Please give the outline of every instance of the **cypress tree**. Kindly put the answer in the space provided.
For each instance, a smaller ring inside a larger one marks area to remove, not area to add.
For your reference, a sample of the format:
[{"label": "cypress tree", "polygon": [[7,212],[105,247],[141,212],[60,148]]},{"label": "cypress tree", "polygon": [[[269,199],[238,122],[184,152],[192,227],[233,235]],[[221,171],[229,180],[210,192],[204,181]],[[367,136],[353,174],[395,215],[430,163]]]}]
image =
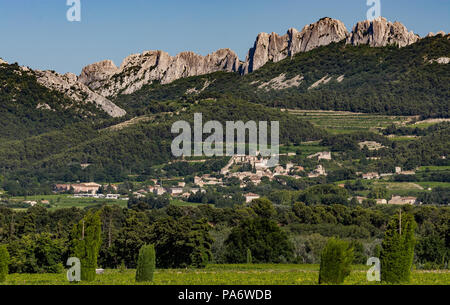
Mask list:
[{"label": "cypress tree", "polygon": [[347,242],[333,238],[330,238],[328,242],[323,251],[321,255],[321,259],[319,277],[319,284],[339,284],[343,283],[346,277],[350,274],[351,268],[351,263],[353,262],[354,258],[353,248]]},{"label": "cypress tree", "polygon": [[140,250],[138,258],[136,276],[136,282],[153,282],[156,260],[156,258],[154,245],[143,245]]},{"label": "cypress tree", "polygon": [[100,211],[96,212],[96,213],[89,211],[85,217],[80,222],[74,226],[72,233],[72,255],[80,259],[81,265],[81,281],[91,281],[95,280],[98,256],[101,244],[101,228]]},{"label": "cypress tree", "polygon": [[406,283],[410,281],[414,254],[415,240],[414,233],[416,226],[416,224],[412,215],[404,213],[404,214],[399,213],[392,218],[387,227],[383,241],[380,262],[381,260],[381,277],[382,281],[390,283]]},{"label": "cypress tree", "polygon": [[252,254],[250,249],[247,249],[247,264],[252,264]]},{"label": "cypress tree", "polygon": [[8,274],[8,267],[10,259],[9,253],[8,253],[6,245],[0,245],[0,283],[5,282],[7,274]]}]

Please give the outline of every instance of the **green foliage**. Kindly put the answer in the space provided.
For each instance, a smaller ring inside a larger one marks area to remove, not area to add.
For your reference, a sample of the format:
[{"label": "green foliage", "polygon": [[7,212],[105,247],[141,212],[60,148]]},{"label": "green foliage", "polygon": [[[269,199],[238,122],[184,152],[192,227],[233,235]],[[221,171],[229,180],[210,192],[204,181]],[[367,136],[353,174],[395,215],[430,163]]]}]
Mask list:
[{"label": "green foliage", "polygon": [[248,264],[252,264],[252,254],[250,249],[247,249],[247,256],[246,263]]},{"label": "green foliage", "polygon": [[289,261],[293,259],[292,248],[292,244],[289,242],[287,234],[278,227],[277,223],[272,220],[260,217],[252,219],[245,219],[236,227],[232,231],[225,243],[227,251],[227,261],[231,263],[242,263],[246,262],[246,252],[248,248],[251,251],[253,263],[258,263],[275,262],[279,263]]},{"label": "green foliage", "polygon": [[351,271],[351,265],[354,259],[353,248],[346,242],[338,239],[330,238],[322,253],[321,258],[319,277],[319,284],[341,284],[344,282],[345,278],[349,276]]},{"label": "green foliage", "polygon": [[144,245],[140,250],[137,264],[136,279],[137,282],[153,282],[156,260],[155,249],[153,245]]},{"label": "green foliage", "polygon": [[7,274],[8,276],[8,266],[10,262],[10,258],[6,245],[0,245],[0,283],[4,282],[6,279]]},{"label": "green foliage", "polygon": [[94,213],[94,212],[89,211],[87,215],[76,225],[74,227],[72,233],[72,255],[80,259],[81,263],[81,281],[93,281],[96,275],[97,261],[101,243],[101,228],[100,211]]},{"label": "green foliage", "polygon": [[252,201],[251,205],[251,209],[255,212],[257,216],[264,218],[269,219],[276,213],[274,208],[272,202],[266,198],[260,198],[262,199],[257,199]]},{"label": "green foliage", "polygon": [[406,283],[410,281],[411,277],[411,271],[414,257],[415,237],[416,222],[411,214],[405,213],[400,214],[393,216],[387,227],[382,244],[381,259],[381,277],[382,281],[390,283]]},{"label": "green foliage", "polygon": [[32,234],[28,233],[27,235],[23,235],[20,239],[16,239],[10,242],[8,247],[11,259],[10,271],[14,273],[60,273],[63,269],[63,255],[65,251],[64,240],[55,238],[56,236],[50,233]]},{"label": "green foliage", "polygon": [[205,268],[207,264],[212,258],[211,248],[212,240],[209,234],[209,226],[205,219],[194,221],[188,217],[176,217],[170,216],[157,220],[152,226],[150,236],[151,243],[154,243],[156,252],[158,255],[156,259],[156,263],[159,268],[184,268],[188,267]]}]

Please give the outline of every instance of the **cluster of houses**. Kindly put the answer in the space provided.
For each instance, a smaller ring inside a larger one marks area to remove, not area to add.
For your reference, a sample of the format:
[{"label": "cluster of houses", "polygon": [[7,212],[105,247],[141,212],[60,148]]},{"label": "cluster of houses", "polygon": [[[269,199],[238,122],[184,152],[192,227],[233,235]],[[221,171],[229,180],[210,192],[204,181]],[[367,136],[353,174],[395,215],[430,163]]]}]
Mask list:
[{"label": "cluster of houses", "polygon": [[[384,177],[393,176],[394,174],[394,173],[384,173],[380,174],[377,172],[362,173],[360,172],[356,174],[363,176],[361,177],[364,179],[369,180],[380,179]],[[396,167],[395,169],[395,173],[397,175],[415,175],[415,171],[403,171],[401,167]]]},{"label": "cluster of houses", "polygon": [[195,194],[200,191],[201,192],[207,192],[203,189],[197,188],[192,188],[188,191],[186,191],[186,182],[178,182],[177,186],[169,187],[168,188],[164,187],[160,184],[159,185],[156,179],[154,179],[155,184],[139,190],[133,193],[133,196],[140,198],[145,196],[145,195],[150,193],[159,196],[166,194],[168,194],[173,197],[188,198],[193,194]]},{"label": "cluster of houses", "polygon": [[45,205],[50,205],[50,202],[47,200],[41,200],[38,202],[39,201],[34,201],[26,200],[28,201],[24,201],[23,203],[28,204],[33,207],[34,206],[38,204],[39,203]]},{"label": "cluster of houses", "polygon": [[[413,205],[417,203],[418,203],[417,198],[418,197],[413,197],[409,196],[405,197],[399,196],[393,196],[390,200],[382,199],[375,199],[377,204],[381,204],[398,205]],[[356,197],[355,197],[360,204],[368,198],[364,197],[358,196]]]},{"label": "cluster of houses", "polygon": [[[239,155],[234,155],[230,160],[221,170],[220,174],[227,178],[238,178],[241,182],[240,187],[244,188],[250,183],[257,185],[261,183],[264,176],[271,181],[277,176],[289,176],[295,178],[300,178],[297,173],[306,171],[302,166],[296,166],[292,163],[288,163],[285,167],[279,166],[272,168],[269,167],[269,160],[259,156]],[[163,187],[158,180],[153,179],[154,185],[148,186],[133,193],[133,196],[139,198],[151,193],[158,196],[168,194],[171,196],[185,199],[198,192],[206,192],[204,186],[224,186],[223,179],[209,174],[204,175],[194,177],[194,187],[186,187],[186,182],[178,182],[177,186]],[[88,183],[68,184],[59,184],[55,185],[55,191],[61,192],[73,191],[75,198],[83,198],[87,197],[91,198],[118,199],[128,200],[128,198],[120,198],[120,194],[98,194],[101,187],[111,189],[117,191],[117,186],[113,185],[103,186],[93,182]],[[385,199],[377,199],[377,204],[414,204],[418,201],[416,197],[408,197],[394,196],[389,201]],[[360,172],[358,175],[366,180],[379,179],[383,177],[395,175],[393,173],[381,174],[377,172],[364,173]],[[323,165],[319,164],[313,171],[306,175],[310,178],[314,178],[328,175]],[[308,156],[309,159],[326,160],[332,160],[331,152],[324,151]],[[371,150],[376,150],[382,148],[382,145],[375,142],[361,142],[360,147],[367,147]],[[244,195],[246,202],[248,203],[261,197],[257,194],[249,193]],[[414,175],[415,171],[404,171],[399,167],[395,167],[395,174],[400,175]],[[248,165],[252,169],[248,171],[238,171],[234,170],[236,165]],[[362,197],[355,197],[361,203],[368,198]],[[32,201],[31,206],[37,203]],[[292,153],[289,156],[296,154]]]},{"label": "cluster of houses", "polygon": [[[67,192],[73,190],[74,193],[77,194],[85,193],[96,194],[102,185],[98,184],[94,182],[88,182],[90,183],[70,184],[56,184],[55,187],[55,191],[60,192]],[[111,186],[114,188],[117,190],[117,186]]]}]

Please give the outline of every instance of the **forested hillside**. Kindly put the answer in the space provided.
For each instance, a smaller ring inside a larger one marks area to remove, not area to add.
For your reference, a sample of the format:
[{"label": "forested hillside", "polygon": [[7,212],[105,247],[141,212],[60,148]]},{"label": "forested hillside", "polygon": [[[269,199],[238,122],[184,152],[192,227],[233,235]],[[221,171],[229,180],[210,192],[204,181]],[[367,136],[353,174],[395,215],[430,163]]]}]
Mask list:
[{"label": "forested hillside", "polygon": [[93,119],[98,119],[105,118],[106,114],[91,103],[77,103],[69,99],[62,94],[48,89],[37,82],[36,78],[33,74],[17,65],[0,64],[0,139],[5,140],[22,140],[30,136],[38,135],[42,133],[62,128],[73,123],[89,121]]},{"label": "forested hillside", "polygon": [[[211,100],[192,105],[178,113],[163,113],[147,117],[141,121],[121,127],[110,126],[81,124],[29,138],[24,141],[12,141],[0,144],[0,167],[9,180],[24,181],[21,186],[13,182],[16,187],[24,188],[59,181],[105,181],[109,182],[122,181],[130,174],[148,174],[152,166],[170,161],[173,157],[171,151],[171,143],[176,135],[171,133],[171,126],[175,121],[184,120],[193,123],[194,113],[202,113],[204,123],[210,120],[217,120],[225,126],[225,121],[272,121],[276,120],[280,122],[280,142],[286,144],[312,140],[319,140],[324,137],[326,133],[300,117],[269,108],[238,100],[221,99],[216,101]],[[83,170],[80,164],[91,164],[88,168]]]}]

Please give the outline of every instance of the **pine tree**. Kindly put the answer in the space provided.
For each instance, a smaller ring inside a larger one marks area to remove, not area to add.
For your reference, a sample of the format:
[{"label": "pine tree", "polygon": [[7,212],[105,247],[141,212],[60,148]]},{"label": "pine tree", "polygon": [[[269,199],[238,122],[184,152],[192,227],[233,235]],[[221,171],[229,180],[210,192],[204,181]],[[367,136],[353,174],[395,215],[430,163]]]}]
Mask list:
[{"label": "pine tree", "polygon": [[81,281],[91,281],[95,280],[98,256],[101,244],[101,228],[100,211],[96,213],[89,211],[87,215],[77,224],[74,227],[72,234],[72,255],[80,259],[81,263]]},{"label": "pine tree", "polygon": [[5,282],[7,274],[8,274],[8,267],[10,259],[10,258],[6,245],[0,245],[0,283]]},{"label": "pine tree", "polygon": [[415,239],[414,233],[416,226],[416,224],[412,215],[399,212],[399,214],[394,216],[388,225],[382,245],[381,258],[381,277],[382,281],[390,283],[406,283],[410,281],[414,255]]},{"label": "pine tree", "polygon": [[139,255],[137,265],[136,278],[136,282],[149,282],[153,281],[156,261],[156,258],[154,245],[145,245],[140,248]]},{"label": "pine tree", "polygon": [[319,284],[342,284],[347,276],[350,274],[351,268],[351,263],[353,262],[354,258],[353,248],[347,242],[333,238],[330,238],[328,242],[323,251],[321,255],[321,259],[319,277]]}]

